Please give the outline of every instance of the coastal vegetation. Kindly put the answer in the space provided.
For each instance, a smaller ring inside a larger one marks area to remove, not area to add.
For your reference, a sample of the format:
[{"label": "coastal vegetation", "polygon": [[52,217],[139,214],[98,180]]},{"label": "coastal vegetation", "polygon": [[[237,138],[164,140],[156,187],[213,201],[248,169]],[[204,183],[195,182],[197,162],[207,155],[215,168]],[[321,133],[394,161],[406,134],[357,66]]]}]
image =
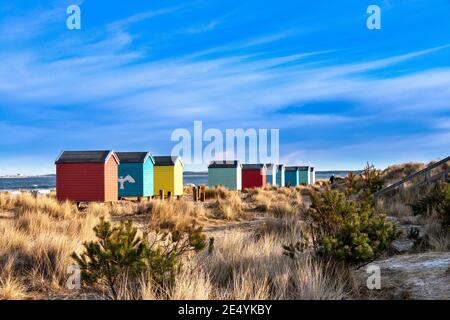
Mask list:
[{"label": "coastal vegetation", "polygon": [[[371,194],[421,166],[412,164],[402,166],[398,165],[382,171],[369,165],[360,173],[337,179],[333,185],[326,181],[318,181],[315,185],[284,188],[271,186],[237,192],[220,187],[205,190],[205,202],[193,201],[191,187],[185,187],[184,195],[179,199],[164,200],[120,201],[112,204],[94,203],[77,205],[72,202],[58,202],[53,194],[38,196],[25,192],[20,194],[0,193],[0,299],[283,299],[351,299],[374,297],[360,286],[356,271],[365,264],[397,254],[392,248],[399,237],[409,238],[414,244],[412,252],[434,251],[439,252],[450,250],[449,220],[450,204],[450,185],[440,182],[419,191],[406,188],[397,194],[385,198],[376,206]],[[74,267],[80,270],[80,287],[69,286]]]}]

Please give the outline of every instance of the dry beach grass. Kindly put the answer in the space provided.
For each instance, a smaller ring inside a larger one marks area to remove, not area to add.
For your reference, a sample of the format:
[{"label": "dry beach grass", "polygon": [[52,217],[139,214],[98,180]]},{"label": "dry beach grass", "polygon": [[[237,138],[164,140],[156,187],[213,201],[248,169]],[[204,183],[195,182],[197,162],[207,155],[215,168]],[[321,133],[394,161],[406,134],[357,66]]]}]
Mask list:
[{"label": "dry beach grass", "polygon": [[[58,202],[52,195],[36,197],[28,193],[16,195],[0,192],[0,270],[0,299],[35,299],[56,297],[79,298],[87,291],[92,291],[95,297],[98,293],[97,288],[86,288],[78,293],[70,292],[66,287],[67,267],[74,263],[71,257],[72,252],[80,253],[83,249],[82,242],[94,239],[93,228],[102,216],[112,221],[131,218],[144,229],[161,228],[180,228],[194,222],[207,226],[210,219],[216,226],[219,219],[226,225],[231,219],[240,221],[253,215],[255,210],[270,209],[272,217],[252,232],[237,228],[223,232],[214,233],[214,226],[211,234],[218,236],[213,253],[209,253],[205,250],[185,257],[184,268],[176,277],[175,285],[162,294],[149,279],[141,279],[138,294],[124,290],[120,294],[120,298],[161,299],[340,299],[348,296],[347,280],[331,276],[330,270],[334,268],[333,264],[316,261],[306,254],[300,264],[295,264],[283,254],[282,246],[291,236],[289,228],[274,227],[275,224],[286,225],[286,219],[296,214],[284,201],[300,205],[301,197],[298,190],[283,191],[282,201],[274,201],[275,190],[257,190],[251,195],[222,189],[210,192],[215,194],[207,203],[195,203],[187,199],[167,201],[150,201],[110,205],[93,203],[80,210],[70,202]],[[268,206],[262,209],[261,203]]]},{"label": "dry beach grass", "polygon": [[[303,227],[312,189],[319,191],[326,186],[328,182],[321,181],[311,187],[283,188],[269,187],[238,192],[219,187],[214,189],[206,189],[206,202],[193,202],[191,190],[187,187],[183,198],[163,201],[158,200],[135,202],[123,201],[113,204],[92,203],[80,208],[69,202],[58,202],[53,194],[35,197],[27,192],[16,195],[9,193],[0,193],[0,290],[0,299],[60,299],[103,298],[103,288],[93,285],[84,287],[80,290],[67,290],[66,283],[68,278],[67,267],[75,263],[70,254],[83,252],[83,242],[95,239],[94,228],[103,216],[114,224],[130,219],[139,229],[140,234],[157,229],[181,230],[194,223],[203,227],[207,237],[215,238],[213,251],[205,249],[197,253],[191,252],[183,257],[183,265],[170,288],[161,288],[153,281],[151,276],[143,276],[133,290],[123,284],[118,295],[120,299],[336,299],[360,298],[360,292],[349,269],[331,260],[319,259],[306,249],[295,261],[284,254],[282,246],[299,240],[305,232]],[[450,242],[448,235],[439,234],[435,217],[419,218],[412,217],[408,204],[418,196],[417,192],[406,188],[401,194],[385,199],[380,209],[405,221],[422,225],[434,251],[447,250]],[[403,176],[401,166],[396,166],[383,173],[388,181]],[[407,164],[404,172],[422,168],[418,165]],[[345,184],[335,187],[345,189]]]}]

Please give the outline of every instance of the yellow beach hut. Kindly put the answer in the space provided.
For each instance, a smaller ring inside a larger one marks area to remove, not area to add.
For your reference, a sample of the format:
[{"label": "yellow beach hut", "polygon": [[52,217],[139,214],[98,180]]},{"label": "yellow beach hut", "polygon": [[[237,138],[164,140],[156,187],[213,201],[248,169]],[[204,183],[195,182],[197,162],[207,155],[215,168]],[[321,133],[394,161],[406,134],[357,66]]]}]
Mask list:
[{"label": "yellow beach hut", "polygon": [[169,191],[172,196],[179,196],[183,194],[183,169],[184,165],[180,157],[164,156],[154,156],[154,195],[159,195],[160,190],[164,190],[164,194],[167,195]]}]

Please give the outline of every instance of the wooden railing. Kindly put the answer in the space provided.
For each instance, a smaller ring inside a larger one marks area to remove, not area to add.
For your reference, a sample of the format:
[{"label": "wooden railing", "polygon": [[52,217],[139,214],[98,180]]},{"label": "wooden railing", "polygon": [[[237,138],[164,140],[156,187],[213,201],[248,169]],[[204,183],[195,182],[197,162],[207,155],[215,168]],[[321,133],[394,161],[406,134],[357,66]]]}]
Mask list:
[{"label": "wooden railing", "polygon": [[403,187],[405,183],[421,175],[425,175],[425,180],[421,182],[414,185],[413,188],[421,186],[425,184],[428,184],[437,180],[442,179],[446,179],[449,172],[450,174],[450,168],[444,169],[438,173],[430,177],[431,170],[432,170],[450,161],[450,156],[447,157],[415,173],[410,175],[395,183],[375,193],[374,196],[375,202],[378,203],[379,197],[386,193],[397,189]]}]

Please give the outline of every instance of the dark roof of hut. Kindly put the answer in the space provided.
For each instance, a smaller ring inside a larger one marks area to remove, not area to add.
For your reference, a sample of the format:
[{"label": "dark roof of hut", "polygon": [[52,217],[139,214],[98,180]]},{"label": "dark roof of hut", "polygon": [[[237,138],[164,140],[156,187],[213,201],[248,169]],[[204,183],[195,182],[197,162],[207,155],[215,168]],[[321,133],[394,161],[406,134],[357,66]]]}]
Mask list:
[{"label": "dark roof of hut", "polygon": [[285,169],[285,171],[302,171],[309,170],[310,167],[308,166],[286,166]]},{"label": "dark roof of hut", "polygon": [[236,168],[241,165],[239,161],[237,160],[227,160],[223,161],[212,161],[208,167],[209,168]]},{"label": "dark roof of hut", "polygon": [[266,164],[243,164],[243,169],[259,169],[267,167],[264,165]]},{"label": "dark roof of hut", "polygon": [[179,158],[181,160],[178,156],[173,156],[175,157],[169,156],[154,156],[155,165],[160,166],[174,166],[177,160],[178,162]]},{"label": "dark roof of hut", "polygon": [[55,162],[56,164],[69,163],[105,163],[114,152],[111,150],[101,150],[97,151],[63,151]]},{"label": "dark roof of hut", "polygon": [[154,164],[154,160],[150,153],[151,152],[116,152],[117,156],[118,156],[121,163],[145,163],[149,156],[151,160]]}]

